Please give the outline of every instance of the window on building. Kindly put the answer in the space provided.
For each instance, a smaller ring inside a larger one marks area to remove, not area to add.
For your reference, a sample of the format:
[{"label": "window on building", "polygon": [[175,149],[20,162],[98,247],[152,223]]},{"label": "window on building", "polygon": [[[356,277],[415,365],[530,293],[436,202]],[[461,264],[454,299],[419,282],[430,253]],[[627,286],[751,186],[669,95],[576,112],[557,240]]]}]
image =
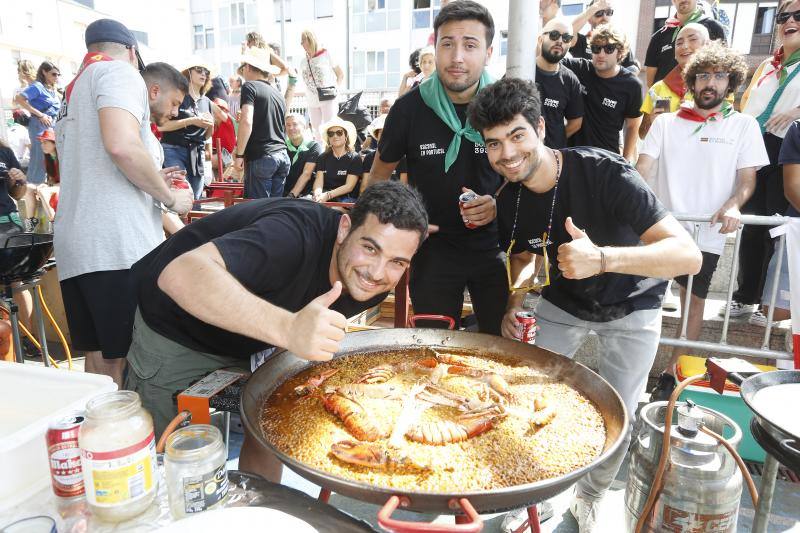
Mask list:
[{"label": "window on building", "polygon": [[333,0],[314,0],[315,18],[324,18],[333,17],[334,13]]},{"label": "window on building", "polygon": [[771,34],[773,31],[775,23],[775,17],[777,9],[777,5],[773,3],[768,4],[762,3],[758,5],[754,34]]},{"label": "window on building", "polygon": [[353,33],[374,32],[381,32],[389,30],[396,30],[400,28],[400,18],[401,0],[353,0],[352,7],[353,17],[352,15]]},{"label": "window on building", "polygon": [[291,4],[290,0],[273,0],[274,12],[274,18],[275,22],[281,22],[281,4],[283,4],[284,20],[286,22],[291,22]]},{"label": "window on building", "polygon": [[205,31],[203,25],[194,25],[194,50],[205,49]]},{"label": "window on building", "polygon": [[564,16],[572,17],[579,15],[583,12],[584,8],[583,3],[579,2],[580,3],[563,3],[561,9]]},{"label": "window on building", "polygon": [[354,88],[359,89],[369,89],[393,87],[400,83],[401,71],[400,49],[357,51],[353,52],[352,72]]},{"label": "window on building", "polygon": [[500,42],[500,53],[503,57],[507,56],[508,50],[508,31],[501,31],[500,34],[501,39]]},{"label": "window on building", "polygon": [[413,0],[412,23],[412,28],[416,29],[425,28],[431,28],[434,20],[440,9],[441,0]]},{"label": "window on building", "polygon": [[215,46],[214,32],[213,28],[205,28],[205,47],[212,50]]},{"label": "window on building", "polygon": [[29,29],[33,29],[33,13],[31,12],[27,12],[25,16],[26,23],[26,27]]},{"label": "window on building", "polygon": [[147,32],[145,32],[134,30],[130,30],[131,32],[134,36],[139,44],[149,45],[149,36]]},{"label": "window on building", "polygon": [[230,20],[231,26],[244,25],[246,24],[246,19],[244,2],[235,2],[230,5]]}]

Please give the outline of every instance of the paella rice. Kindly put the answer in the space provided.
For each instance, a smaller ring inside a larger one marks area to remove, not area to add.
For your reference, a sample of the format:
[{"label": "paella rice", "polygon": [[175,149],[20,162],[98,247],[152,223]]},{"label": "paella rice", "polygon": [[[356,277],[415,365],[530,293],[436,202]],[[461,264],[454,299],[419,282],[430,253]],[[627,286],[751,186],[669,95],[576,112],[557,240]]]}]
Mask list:
[{"label": "paella rice", "polygon": [[[542,427],[534,428],[520,416],[509,416],[497,421],[491,430],[463,441],[437,446],[405,440],[403,452],[431,467],[424,471],[389,471],[343,462],[329,453],[333,444],[345,440],[355,440],[338,418],[324,409],[321,399],[322,389],[353,383],[368,370],[378,365],[412,361],[422,357],[421,352],[381,353],[368,356],[350,355],[310,368],[287,380],[267,400],[260,415],[263,434],[279,451],[311,467],[342,478],[405,491],[442,492],[457,490],[462,492],[488,490],[525,484],[563,475],[586,465],[601,454],[606,440],[604,420],[596,406],[578,391],[566,384],[553,381],[522,361],[458,351],[454,353],[467,357],[469,365],[504,376],[515,398],[515,410],[534,410],[535,399],[544,397],[556,410],[556,417]],[[388,435],[400,413],[402,403],[394,399],[359,398],[358,403],[368,412],[371,422]],[[448,375],[439,385],[454,393],[475,397],[477,388],[476,380],[466,376]],[[454,407],[436,406],[422,412],[420,422],[454,421],[459,413]],[[322,370],[337,369],[315,393],[300,397],[294,390]],[[422,379],[420,375],[409,372],[393,376],[389,382],[407,391]]]}]

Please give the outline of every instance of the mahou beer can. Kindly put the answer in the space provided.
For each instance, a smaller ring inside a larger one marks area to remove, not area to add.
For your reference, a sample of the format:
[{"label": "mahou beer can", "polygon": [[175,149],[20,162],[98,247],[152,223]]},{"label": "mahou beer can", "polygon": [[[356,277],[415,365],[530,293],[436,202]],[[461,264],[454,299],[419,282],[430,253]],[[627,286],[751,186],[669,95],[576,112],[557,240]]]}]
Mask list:
[{"label": "mahou beer can", "polygon": [[[478,198],[478,196],[475,192],[471,191],[467,191],[460,194],[459,199],[459,205],[463,210],[464,204]],[[470,229],[473,229],[477,227],[476,225],[470,222],[465,222],[465,226]]]},{"label": "mahou beer can", "polygon": [[74,412],[51,423],[46,434],[46,441],[51,474],[52,487],[55,495],[62,498],[71,498],[84,495],[84,483],[78,437],[79,429],[84,420],[83,412]]},{"label": "mahou beer can", "polygon": [[517,322],[517,328],[521,342],[531,344],[535,344],[536,330],[536,321],[534,313],[529,311],[520,311],[515,314]]}]

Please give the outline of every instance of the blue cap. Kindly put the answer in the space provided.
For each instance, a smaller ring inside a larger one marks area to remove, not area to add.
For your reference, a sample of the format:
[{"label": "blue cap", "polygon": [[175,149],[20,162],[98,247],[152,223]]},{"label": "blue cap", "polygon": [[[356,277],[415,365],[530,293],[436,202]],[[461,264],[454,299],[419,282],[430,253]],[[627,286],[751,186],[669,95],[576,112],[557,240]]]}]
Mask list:
[{"label": "blue cap", "polygon": [[111,42],[121,44],[127,47],[135,49],[136,55],[139,65],[140,70],[144,70],[144,64],[139,54],[138,43],[132,32],[120,22],[110,19],[98,19],[87,26],[85,33],[85,43],[87,47],[92,44],[103,42]]}]

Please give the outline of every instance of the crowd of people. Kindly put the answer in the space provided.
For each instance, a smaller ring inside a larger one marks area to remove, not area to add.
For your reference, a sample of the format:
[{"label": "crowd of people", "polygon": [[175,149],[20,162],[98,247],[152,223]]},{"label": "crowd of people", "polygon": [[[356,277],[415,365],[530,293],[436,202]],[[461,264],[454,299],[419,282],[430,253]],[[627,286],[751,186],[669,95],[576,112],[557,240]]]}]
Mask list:
[{"label": "crowd of people", "polygon": [[[27,194],[55,209],[55,252],[73,348],[86,354],[86,370],[111,375],[120,385],[138,391],[161,432],[175,412],[173,395],[210,371],[230,366],[251,370],[277,346],[309,359],[329,359],[344,335],[345,317],[381,302],[410,267],[409,287],[414,313],[451,316],[460,328],[466,289],[479,332],[519,339],[516,317],[531,290],[542,294],[534,310],[538,327],[536,345],[571,358],[591,331],[600,339],[599,372],[619,392],[632,420],[655,359],[661,333],[661,308],[673,279],[684,303],[688,275],[693,275],[686,337],[698,340],[712,278],[729,235],[740,229],[742,213],[797,216],[800,200],[800,40],[800,0],[780,0],[776,14],[777,51],[750,75],[744,58],[726,44],[726,21],[713,2],[672,0],[675,12],[652,36],[643,63],[636,58],[625,31],[613,19],[622,2],[594,0],[571,22],[560,16],[560,0],[541,0],[535,81],[491,77],[487,70],[496,28],[488,9],[473,0],[443,0],[430,44],[413,52],[396,100],[386,99],[366,129],[337,115],[344,72],[310,29],[299,36],[306,55],[298,66],[289,65],[256,31],[247,35],[236,75],[226,81],[198,57],[181,66],[142,62],[134,35],[121,23],[103,18],[86,28],[87,53],[76,76],[60,94],[56,65],[20,63],[19,119],[29,133],[27,173],[17,145],[0,147],[0,172],[6,179],[6,195],[0,194],[0,230],[8,234],[32,229],[15,204]],[[762,226],[744,226],[740,245],[738,287],[728,313],[765,325],[767,280],[778,275],[773,242]],[[628,447],[630,431],[612,458],[578,482],[572,509],[583,533],[596,527],[598,503],[615,478]],[[243,180],[244,197],[251,200],[183,227],[181,219],[201,196],[213,171],[222,179]],[[280,463],[253,461],[251,438],[247,435],[239,465],[277,479]],[[651,392],[653,399],[666,399],[675,387],[676,350]],[[787,261],[784,257],[775,320],[789,318]],[[305,82],[306,115],[289,111],[299,76]],[[711,215],[706,223],[678,222],[677,214]],[[56,204],[40,184],[56,187],[63,176]],[[332,201],[353,209],[341,211],[327,207]]]}]

